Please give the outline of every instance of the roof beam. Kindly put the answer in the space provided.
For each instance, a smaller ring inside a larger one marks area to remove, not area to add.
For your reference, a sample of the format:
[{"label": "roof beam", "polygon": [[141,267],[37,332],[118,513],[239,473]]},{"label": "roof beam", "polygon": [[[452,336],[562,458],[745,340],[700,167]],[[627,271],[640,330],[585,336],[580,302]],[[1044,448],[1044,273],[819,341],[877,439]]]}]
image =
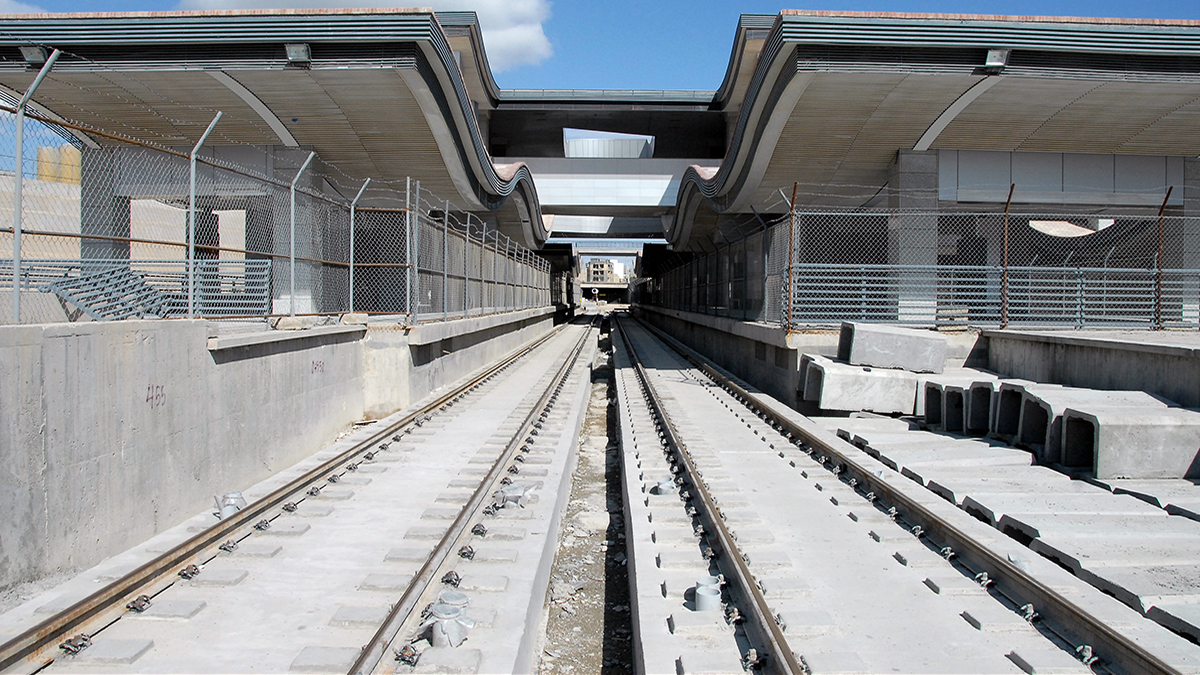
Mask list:
[{"label": "roof beam", "polygon": [[912,150],[922,152],[927,150],[937,138],[953,120],[975,100],[993,86],[1000,82],[999,75],[988,75],[971,87],[950,105],[930,126],[922,135],[914,146]]},{"label": "roof beam", "polygon": [[272,130],[283,144],[290,147],[298,147],[299,144],[279,118],[270,110],[266,104],[247,88],[224,71],[216,70],[206,70],[207,73],[234,93],[252,108]]}]

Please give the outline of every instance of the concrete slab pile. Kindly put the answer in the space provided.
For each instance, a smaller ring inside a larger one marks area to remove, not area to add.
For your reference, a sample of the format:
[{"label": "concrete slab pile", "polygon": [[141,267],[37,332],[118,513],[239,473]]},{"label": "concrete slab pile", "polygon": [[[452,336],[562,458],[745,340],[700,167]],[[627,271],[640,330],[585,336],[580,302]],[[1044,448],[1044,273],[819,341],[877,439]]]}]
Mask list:
[{"label": "concrete slab pile", "polygon": [[988,382],[998,380],[998,376],[991,372],[970,368],[955,368],[946,371],[939,375],[919,376],[918,404],[916,414],[924,416],[927,427],[952,433],[964,434],[967,423],[967,410],[970,387],[977,382]]},{"label": "concrete slab pile", "polygon": [[1016,444],[1035,452],[1040,463],[1049,464],[1061,462],[1063,413],[1069,407],[1119,407],[1125,409],[1164,409],[1174,404],[1160,397],[1142,391],[1108,391],[1064,387],[1027,389],[1022,395]]},{"label": "concrete slab pile", "polygon": [[944,337],[933,332],[885,325],[850,322],[842,322],[838,351],[838,359],[853,365],[893,368],[925,373],[942,373],[945,363],[947,342]]},{"label": "concrete slab pile", "polygon": [[1085,410],[1069,406],[1062,413],[1062,465],[1087,470],[1097,479],[1126,478],[1200,478],[1200,412],[1178,408],[1090,406]]},{"label": "concrete slab pile", "polygon": [[822,356],[805,354],[801,357],[805,362],[803,400],[814,403],[823,410],[846,411],[870,411],[880,413],[913,414],[918,380],[914,374],[899,370],[890,370],[846,364]]}]

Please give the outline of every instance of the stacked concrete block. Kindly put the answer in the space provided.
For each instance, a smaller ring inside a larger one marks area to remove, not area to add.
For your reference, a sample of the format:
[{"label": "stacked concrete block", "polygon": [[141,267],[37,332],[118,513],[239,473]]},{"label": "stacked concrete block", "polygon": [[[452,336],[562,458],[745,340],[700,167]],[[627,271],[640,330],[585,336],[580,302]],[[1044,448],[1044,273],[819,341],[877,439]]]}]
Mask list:
[{"label": "stacked concrete block", "polygon": [[1142,391],[1115,391],[1060,387],[1048,388],[1047,387],[1025,388],[1022,394],[1021,405],[1015,444],[1033,451],[1041,464],[1060,463],[1062,446],[1062,413],[1069,407],[1118,407],[1134,409],[1148,408],[1157,409],[1167,408],[1172,402]]},{"label": "stacked concrete block", "polygon": [[1083,409],[1068,407],[1062,413],[1062,464],[1068,467],[1089,470],[1096,479],[1133,478],[1200,478],[1200,412],[1182,408],[1114,407],[1092,406]]},{"label": "stacked concrete block", "polygon": [[968,368],[957,368],[939,375],[919,376],[921,385],[918,395],[917,415],[924,415],[927,427],[953,433],[964,433],[967,404],[967,392],[973,383],[998,380],[997,376],[991,372]]},{"label": "stacked concrete block", "polygon": [[988,436],[1013,444],[1018,437],[1020,426],[1020,418],[1026,391],[1035,391],[1049,389],[1062,389],[1062,385],[1036,383],[1023,380],[1006,380],[1001,382],[994,397],[991,429]]},{"label": "stacked concrete block", "polygon": [[837,359],[853,365],[903,369],[908,371],[926,373],[943,373],[947,346],[945,337],[929,331],[901,328],[885,325],[844,322],[841,328]]},{"label": "stacked concrete block", "polygon": [[842,411],[869,411],[888,414],[912,414],[914,410],[917,385],[917,379],[914,374],[903,371],[857,366],[838,362],[821,356],[804,354],[802,359],[805,363],[803,400],[814,403],[823,410]]}]

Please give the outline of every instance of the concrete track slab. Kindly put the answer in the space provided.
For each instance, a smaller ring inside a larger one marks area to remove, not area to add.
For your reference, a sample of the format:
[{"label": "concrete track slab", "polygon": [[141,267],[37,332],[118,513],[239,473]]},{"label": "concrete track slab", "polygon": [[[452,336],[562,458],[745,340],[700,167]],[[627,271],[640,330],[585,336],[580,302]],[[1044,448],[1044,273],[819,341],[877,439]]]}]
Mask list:
[{"label": "concrete track slab", "polygon": [[1200,604],[1200,561],[1178,565],[1161,564],[1142,567],[1111,567],[1099,566],[1083,569],[1079,577],[1113,595],[1127,604],[1144,612],[1161,601],[1171,604]]},{"label": "concrete track slab", "polygon": [[150,607],[144,612],[129,615],[130,619],[143,620],[157,620],[180,621],[188,620],[200,613],[207,605],[204,601],[191,600],[166,599],[153,601]]},{"label": "concrete track slab", "polygon": [[1149,610],[1147,616],[1167,627],[1186,636],[1193,641],[1200,641],[1200,603],[1192,602],[1173,603],[1170,598],[1159,598]]},{"label": "concrete track slab", "polygon": [[1200,501],[1200,481],[1185,479],[1125,479],[1115,478],[1103,480],[1097,479],[1090,480],[1118,494],[1129,494],[1164,509],[1171,503]]},{"label": "concrete track slab", "polygon": [[97,641],[90,647],[70,659],[68,666],[81,669],[95,668],[99,666],[123,666],[132,665],[142,657],[154,647],[154,641],[146,639],[115,639]]},{"label": "concrete track slab", "polygon": [[1019,650],[1015,650],[1007,655],[1009,659],[1023,671],[1029,675],[1088,675],[1093,672],[1091,668],[1085,665],[1074,655],[1064,650],[1051,646],[1039,649],[1035,648],[1023,648]]},{"label": "concrete track slab", "polygon": [[1099,492],[1095,494],[1083,493],[1068,494],[1026,493],[987,493],[979,492],[966,497],[961,505],[963,509],[986,520],[994,525],[1006,514],[1016,518],[1032,514],[1123,515],[1133,516],[1142,515],[1156,515],[1160,510],[1133,498]]},{"label": "concrete track slab", "polygon": [[1078,574],[1085,569],[1093,569],[1101,567],[1134,567],[1189,564],[1200,560],[1200,527],[1194,535],[1175,538],[1159,537],[1112,539],[1106,538],[1102,532],[1081,533],[1075,537],[1043,538],[1034,539],[1030,544],[1031,549],[1062,564]]},{"label": "concrete track slab", "polygon": [[1092,536],[1096,532],[1103,532],[1104,538],[1113,539],[1193,536],[1195,524],[1183,519],[1175,519],[1161,512],[1134,515],[1124,514],[1107,514],[1047,513],[1020,515],[1014,514],[1002,516],[997,524],[998,529],[1019,532],[1023,538],[1040,538],[1051,539],[1057,537]]}]

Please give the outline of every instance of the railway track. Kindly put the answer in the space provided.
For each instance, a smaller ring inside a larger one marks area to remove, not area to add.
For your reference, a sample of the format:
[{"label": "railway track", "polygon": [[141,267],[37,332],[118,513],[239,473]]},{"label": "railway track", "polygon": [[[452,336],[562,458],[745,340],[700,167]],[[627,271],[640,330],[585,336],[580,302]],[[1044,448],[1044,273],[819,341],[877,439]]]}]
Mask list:
[{"label": "railway track", "polygon": [[[636,563],[635,605],[642,634],[639,664],[644,671],[708,672],[714,663],[727,670],[734,663],[768,672],[1062,672],[1175,673],[1179,668],[1091,611],[1112,598],[1086,596],[1087,589],[1046,583],[1009,541],[765,395],[757,394],[678,344],[629,319],[621,319],[617,363],[626,466],[630,556]],[[698,611],[699,580],[721,575],[719,612]]]},{"label": "railway track", "polygon": [[[352,673],[553,671],[554,663],[539,662],[547,589],[588,391],[598,329],[588,322],[568,326],[508,357],[446,394],[360,431],[261,485],[245,507],[216,522],[196,519],[185,525],[63,587],[61,595],[26,613],[28,627],[15,634],[0,616],[0,672],[343,672]],[[612,363],[624,496],[625,543],[637,672],[896,673],[958,672],[1153,673],[1200,672],[1200,649],[1107,596],[818,424],[747,386],[676,342],[629,318],[614,320]]]},{"label": "railway track", "polygon": [[[438,655],[459,664],[467,653],[475,668],[509,670],[531,661],[536,636],[525,630],[527,622],[504,619],[515,605],[540,614],[557,529],[559,484],[568,479],[597,331],[591,321],[565,326],[415,410],[400,413],[317,455],[315,460],[273,479],[278,486],[221,520],[166,546],[149,560],[107,578],[100,589],[83,595],[78,584],[35,614],[36,624],[0,644],[0,670],[7,672],[69,672],[117,668],[139,672],[403,672],[425,661],[435,668]],[[483,651],[446,649],[445,630],[472,626]]]}]

